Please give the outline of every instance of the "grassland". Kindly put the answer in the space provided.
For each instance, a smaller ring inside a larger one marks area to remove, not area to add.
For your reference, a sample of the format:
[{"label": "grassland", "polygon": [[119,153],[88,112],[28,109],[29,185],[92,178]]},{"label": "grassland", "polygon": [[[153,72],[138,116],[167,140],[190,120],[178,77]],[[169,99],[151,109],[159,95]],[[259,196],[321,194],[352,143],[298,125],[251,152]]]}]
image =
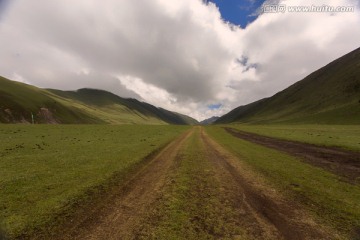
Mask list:
[{"label": "grassland", "polygon": [[208,127],[207,132],[216,140],[256,171],[258,171],[270,184],[281,190],[282,193],[304,204],[313,215],[321,221],[325,221],[350,238],[359,231],[360,225],[360,186],[346,183],[340,180],[338,176],[332,174],[319,168],[308,165],[295,158],[274,150],[264,147],[236,138],[225,132],[225,130],[219,127]]},{"label": "grassland", "polygon": [[115,177],[119,179],[132,169],[140,165],[144,158],[166,144],[184,131],[188,127],[162,126],[124,126],[98,125],[94,126],[86,125],[77,126],[73,125],[66,126],[62,125],[53,126],[45,125],[0,125],[0,218],[7,234],[13,237],[23,233],[30,233],[34,230],[53,221],[55,217],[64,212],[71,212],[73,204],[91,197],[88,189],[95,189],[100,186],[104,186]]},{"label": "grassland", "polygon": [[[359,236],[360,222],[360,186],[342,181],[340,177],[321,169],[307,164],[292,156],[236,138],[218,126],[196,127],[182,135],[189,127],[164,126],[60,125],[0,125],[0,207],[0,215],[4,229],[10,237],[35,236],[40,239],[44,236],[51,236],[55,239],[63,239],[63,232],[70,239],[77,235],[81,239],[105,239],[109,237],[144,239],[276,239],[283,237],[290,240],[295,233],[299,239],[324,239],[318,236],[330,236],[329,239],[348,239]],[[171,141],[167,148],[161,148]]]},{"label": "grassland", "polygon": [[232,127],[241,130],[258,134],[282,139],[302,142],[314,144],[319,145],[340,147],[346,149],[356,151],[360,151],[360,125],[274,125],[276,124],[268,125],[246,125],[248,124],[236,125],[235,124],[230,126]]}]

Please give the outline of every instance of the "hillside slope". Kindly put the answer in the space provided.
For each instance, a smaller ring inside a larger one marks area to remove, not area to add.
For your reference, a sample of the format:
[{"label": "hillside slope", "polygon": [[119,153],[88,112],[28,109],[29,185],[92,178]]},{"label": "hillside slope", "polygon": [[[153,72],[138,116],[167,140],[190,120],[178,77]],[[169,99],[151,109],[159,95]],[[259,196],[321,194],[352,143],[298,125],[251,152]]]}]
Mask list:
[{"label": "hillside slope", "polygon": [[25,84],[13,81],[0,77],[0,123],[29,123],[33,121],[36,123],[104,123],[101,120],[93,116],[88,115],[76,108],[66,104],[62,103],[55,98],[50,97],[47,91]]},{"label": "hillside slope", "polygon": [[133,99],[125,99],[104,90],[90,89],[80,89],[76,91],[63,91],[51,89],[47,90],[57,96],[69,101],[83,105],[83,110],[91,115],[94,114],[94,109],[97,111],[102,113],[96,115],[106,121],[117,121],[129,123],[140,123],[157,124],[161,123],[178,124],[197,124],[196,120],[187,116],[160,108],[158,108],[150,104]]},{"label": "hillside slope", "polygon": [[176,113],[168,111],[134,99],[125,99],[111,93],[105,91],[92,89],[82,89],[75,91],[48,90],[13,81],[0,77],[0,123],[30,123],[33,121],[36,123],[65,123],[69,124],[76,123],[99,123],[122,124],[195,124],[197,121],[189,117]]},{"label": "hillside slope", "polygon": [[266,98],[250,104],[236,108],[216,121],[216,123],[230,123],[234,122],[253,123],[308,123],[331,124],[360,124],[360,48],[359,48],[321,68],[295,84],[269,98]]}]

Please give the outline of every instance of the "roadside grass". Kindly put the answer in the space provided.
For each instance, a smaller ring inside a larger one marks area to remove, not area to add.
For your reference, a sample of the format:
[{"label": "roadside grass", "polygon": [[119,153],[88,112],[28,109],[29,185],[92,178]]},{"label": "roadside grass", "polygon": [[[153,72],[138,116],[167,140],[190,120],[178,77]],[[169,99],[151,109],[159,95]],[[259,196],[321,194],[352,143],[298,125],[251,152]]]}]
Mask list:
[{"label": "roadside grass", "polygon": [[162,147],[188,128],[183,126],[99,125],[0,125],[0,221],[7,235],[11,238],[32,233],[52,222],[58,216],[71,209],[72,205],[84,198],[89,198],[89,190],[104,186],[115,176],[124,175],[153,152]]},{"label": "roadside grass", "polygon": [[231,125],[225,125],[243,131],[255,133],[261,135],[282,139],[302,142],[314,144],[316,145],[333,146],[355,151],[360,151],[360,125],[278,125],[274,124],[266,125],[249,125],[245,124],[241,125],[237,124]]},{"label": "roadside grass", "polygon": [[215,178],[215,171],[213,167],[206,156],[205,147],[201,139],[199,130],[197,129],[184,145],[177,156],[175,170],[170,176],[169,182],[158,204],[150,213],[137,234],[137,239],[233,239],[235,236],[240,237],[245,236],[244,230],[236,225],[236,219],[239,217],[237,212],[233,209],[222,192],[219,180]]},{"label": "roadside grass", "polygon": [[317,219],[330,225],[337,229],[340,233],[344,234],[350,238],[353,236],[359,237],[360,223],[360,185],[352,185],[342,181],[339,177],[324,170],[304,163],[294,157],[282,153],[278,151],[257,145],[234,137],[229,134],[221,127],[214,126],[205,128],[209,135],[251,167],[258,171],[268,182],[293,199],[302,203]]}]

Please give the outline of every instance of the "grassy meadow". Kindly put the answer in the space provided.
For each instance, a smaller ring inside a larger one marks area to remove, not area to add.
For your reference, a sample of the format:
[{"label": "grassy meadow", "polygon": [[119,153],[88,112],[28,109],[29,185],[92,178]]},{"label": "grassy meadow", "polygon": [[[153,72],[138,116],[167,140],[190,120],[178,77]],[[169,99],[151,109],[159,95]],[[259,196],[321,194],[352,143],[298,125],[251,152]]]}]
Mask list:
[{"label": "grassy meadow", "polygon": [[360,125],[278,125],[274,124],[264,125],[232,124],[234,125],[228,125],[233,128],[245,131],[276,138],[295,141],[303,142],[318,145],[333,146],[355,151],[360,151]]},{"label": "grassy meadow", "polygon": [[[350,236],[360,229],[360,186],[347,183],[343,181],[337,176],[322,169],[304,163],[294,157],[285,154],[278,151],[248,142],[232,136],[226,132],[222,127],[212,126],[206,128],[207,133],[224,147],[237,156],[243,161],[252,169],[260,173],[268,183],[274,186],[286,195],[303,203],[316,218],[327,223],[346,235]],[[307,140],[305,133],[302,137]],[[247,130],[251,127],[240,129]],[[322,133],[326,135],[332,133]],[[258,133],[262,133],[261,129]]]},{"label": "grassy meadow", "polygon": [[118,126],[110,125],[0,125],[0,218],[2,227],[9,235],[13,237],[25,232],[30,233],[35,229],[45,225],[53,220],[58,215],[71,209],[71,205],[88,197],[88,190],[101,186],[105,186],[113,177],[124,175],[139,164],[149,155],[166,144],[188,128],[183,126],[160,126],[122,125]]}]

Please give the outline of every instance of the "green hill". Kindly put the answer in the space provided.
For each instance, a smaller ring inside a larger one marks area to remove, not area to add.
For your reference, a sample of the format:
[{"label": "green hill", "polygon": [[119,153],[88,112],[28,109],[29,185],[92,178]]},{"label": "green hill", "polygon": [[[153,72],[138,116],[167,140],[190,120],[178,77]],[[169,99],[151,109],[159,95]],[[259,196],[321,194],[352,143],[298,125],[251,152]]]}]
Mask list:
[{"label": "green hill", "polygon": [[269,98],[266,98],[244,106],[239,107],[226,114],[216,121],[216,123],[229,123],[236,122],[261,124],[262,123],[301,123],[324,124],[360,124],[360,48],[359,48],[321,68],[295,84]]},{"label": "green hill", "polygon": [[[48,89],[48,91],[65,100],[82,105],[81,109],[93,116],[94,114],[106,121],[117,123],[119,121],[129,123],[140,123],[157,124],[161,123],[178,124],[187,124],[192,125],[198,122],[194,119],[184,115],[159,108],[147,103],[141,102],[135,99],[125,99],[106,91],[94,89],[82,89],[75,91],[64,91]],[[101,114],[94,113],[94,110],[99,112],[100,110]]]},{"label": "green hill", "polygon": [[103,123],[100,119],[86,114],[74,107],[62,103],[55,98],[52,98],[46,90],[41,89],[25,84],[8,80],[0,76],[0,122],[5,123],[21,123],[32,122],[32,115],[35,123]]},{"label": "green hill", "polygon": [[176,113],[168,111],[134,99],[126,99],[102,90],[88,89],[82,89],[75,91],[65,91],[50,89],[42,89],[22,83],[16,82],[0,77],[0,123],[31,123],[33,118],[35,123],[64,123],[68,124],[77,123],[143,124],[196,124],[197,121],[189,117]]}]

